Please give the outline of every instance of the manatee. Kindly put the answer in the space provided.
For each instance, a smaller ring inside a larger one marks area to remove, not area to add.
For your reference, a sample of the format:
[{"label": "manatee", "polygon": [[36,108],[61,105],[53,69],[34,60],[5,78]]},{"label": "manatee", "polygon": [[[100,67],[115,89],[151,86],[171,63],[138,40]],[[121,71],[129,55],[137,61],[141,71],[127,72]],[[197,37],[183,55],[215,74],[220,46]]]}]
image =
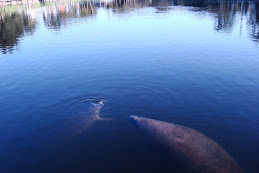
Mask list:
[{"label": "manatee", "polygon": [[163,145],[168,150],[170,155],[177,159],[181,165],[184,173],[185,172],[214,173],[241,173],[242,171],[236,162],[221,146],[211,139],[199,132],[193,129],[173,123],[169,123],[148,118],[136,116],[130,116],[130,120],[136,124],[136,125],[159,143]]},{"label": "manatee", "polygon": [[93,101],[87,112],[82,112],[80,116],[80,126],[78,123],[77,127],[79,132],[81,132],[85,130],[91,126],[95,121],[100,120],[110,120],[112,119],[102,118],[100,116],[100,112],[104,105],[104,100],[101,100],[97,99]]},{"label": "manatee", "polygon": [[96,102],[92,103],[92,104],[89,109],[87,114],[83,117],[85,117],[83,120],[83,128],[86,129],[92,125],[96,120],[111,120],[109,119],[101,118],[99,114],[100,114],[100,111],[103,106],[104,106],[104,102],[101,100],[97,100]]},{"label": "manatee", "polygon": [[[74,136],[76,136],[87,130],[93,123],[99,120],[111,120],[109,119],[101,118],[100,116],[100,112],[103,107],[104,107],[105,101],[104,99],[91,99],[90,102],[87,98],[87,100],[81,101],[75,104],[81,106],[77,106],[73,107],[71,112],[64,117],[64,119],[49,127],[49,131],[47,134],[47,138],[51,138],[52,137],[58,140],[65,140],[69,139]],[[86,105],[85,102],[89,102]]]}]

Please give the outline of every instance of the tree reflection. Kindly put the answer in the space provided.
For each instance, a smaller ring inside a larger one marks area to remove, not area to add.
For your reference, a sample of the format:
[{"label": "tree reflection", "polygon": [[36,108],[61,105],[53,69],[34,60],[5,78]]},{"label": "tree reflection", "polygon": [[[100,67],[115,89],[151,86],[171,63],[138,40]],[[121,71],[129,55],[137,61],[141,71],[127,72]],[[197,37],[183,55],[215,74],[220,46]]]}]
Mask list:
[{"label": "tree reflection", "polygon": [[250,13],[249,11],[248,20],[248,26],[250,29],[250,33],[252,40],[258,43],[259,41],[259,4],[250,4],[249,7],[248,6]]},{"label": "tree reflection", "polygon": [[[240,22],[240,33],[242,30],[242,21],[245,19],[250,38],[257,43],[259,42],[259,3],[251,1],[231,1],[219,0],[215,1],[201,0],[113,0],[109,1],[105,0],[95,1],[82,1],[58,1],[50,3],[42,1],[40,6],[44,7],[40,15],[43,15],[43,20],[48,29],[58,30],[67,25],[77,20],[93,17],[97,15],[98,8],[103,8],[109,10],[116,14],[124,14],[145,7],[154,7],[156,13],[167,13],[173,10],[173,6],[182,6],[189,7],[185,10],[189,10],[195,13],[204,12],[212,14],[215,20],[214,25],[214,29],[219,32],[231,32],[236,24]],[[26,34],[32,34],[34,31],[37,23],[35,18],[25,10],[21,12],[11,12],[7,13],[3,8],[1,11],[0,36],[0,47],[3,53],[12,52],[15,47],[19,44],[19,39]]]},{"label": "tree reflection", "polygon": [[12,13],[8,14],[5,9],[4,12],[1,12],[0,35],[0,48],[3,54],[9,53],[13,53],[14,48],[18,46],[20,38],[27,34],[29,35],[33,33],[35,29],[36,25],[36,20],[33,19],[28,13],[24,12],[19,13],[17,12]]},{"label": "tree reflection", "polygon": [[[214,26],[215,30],[220,31],[227,32],[231,32],[235,24],[239,19],[242,24],[243,17],[247,17],[247,26],[249,31],[248,31],[253,41],[258,42],[259,42],[259,4],[258,2],[248,1],[228,1],[222,0],[216,1],[194,0],[176,0],[172,3],[175,5],[198,7],[194,10],[199,11],[205,11],[211,13],[215,16],[215,22]],[[242,30],[242,26],[240,26],[240,30]],[[196,9],[199,8],[198,10]]]},{"label": "tree reflection", "polygon": [[103,6],[109,9],[112,9],[114,13],[123,13],[130,12],[130,11],[146,7],[153,7],[157,9],[157,12],[165,12],[171,9],[171,2],[173,1],[167,0],[113,0],[113,1],[106,3],[102,3],[104,4]]},{"label": "tree reflection", "polygon": [[197,0],[114,0],[110,2],[103,5],[104,7],[109,8],[115,13],[122,13],[129,12],[136,9],[147,7],[152,7],[156,8],[158,13],[162,13],[170,11],[172,6],[177,6],[196,7],[188,10],[197,11],[203,11],[211,13],[215,16],[215,23],[214,28],[218,31],[231,32],[235,24],[240,19],[242,23],[243,17],[248,17],[247,24],[252,40],[258,42],[259,38],[259,21],[258,23],[259,17],[259,3],[250,1],[229,1],[221,0],[217,1]]},{"label": "tree reflection", "polygon": [[258,15],[259,11],[259,3],[252,2],[236,1],[220,1],[218,4],[217,11],[217,15],[215,25],[215,29],[218,31],[230,32],[232,29],[235,23],[239,20],[240,24],[240,33],[242,29],[242,22],[244,17],[247,17],[247,25],[248,31],[253,41],[258,42],[258,33],[259,21],[258,23],[259,17]]},{"label": "tree reflection", "polygon": [[59,29],[62,27],[60,26],[66,25],[72,21],[73,20],[79,18],[83,18],[96,15],[97,11],[96,9],[96,5],[92,4],[94,3],[90,1],[82,1],[80,2],[71,2],[66,4],[56,5],[53,7],[49,7],[43,14],[43,19],[46,26],[51,29]]}]

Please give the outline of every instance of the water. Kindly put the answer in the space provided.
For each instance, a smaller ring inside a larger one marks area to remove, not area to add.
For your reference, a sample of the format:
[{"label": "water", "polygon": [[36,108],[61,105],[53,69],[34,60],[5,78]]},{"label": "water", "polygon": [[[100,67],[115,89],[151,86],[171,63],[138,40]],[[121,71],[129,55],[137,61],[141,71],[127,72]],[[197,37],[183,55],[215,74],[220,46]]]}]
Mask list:
[{"label": "water", "polygon": [[[68,1],[36,2],[20,6],[1,7],[0,48],[0,154],[0,172],[123,172],[181,172],[170,160],[166,151],[138,131],[136,127],[127,120],[131,113],[169,122],[177,123],[200,131],[220,144],[226,151],[232,155],[245,172],[259,172],[259,133],[259,36],[259,3],[252,1],[206,1],[127,0],[123,1]],[[107,102],[99,115],[103,118],[112,118],[112,121],[98,121],[85,130],[82,124],[85,114],[81,114],[90,106],[89,98],[106,98]]]}]

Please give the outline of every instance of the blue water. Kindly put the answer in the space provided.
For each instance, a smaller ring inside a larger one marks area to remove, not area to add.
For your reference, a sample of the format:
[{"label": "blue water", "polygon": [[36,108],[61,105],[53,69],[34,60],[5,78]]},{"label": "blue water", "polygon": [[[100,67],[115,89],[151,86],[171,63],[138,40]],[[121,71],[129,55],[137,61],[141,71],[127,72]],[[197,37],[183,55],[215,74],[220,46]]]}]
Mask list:
[{"label": "blue water", "polygon": [[[259,172],[259,43],[259,4],[252,1],[173,1],[159,0],[153,1],[128,0],[107,2],[93,1],[38,3],[11,8],[1,7],[2,18],[0,36],[0,172],[16,173],[27,172],[180,172],[170,160],[166,152],[142,134],[128,120],[129,114],[136,114],[168,122],[178,123],[200,131],[220,144],[237,162],[245,172]],[[83,117],[81,113],[89,107],[91,103],[82,101],[91,98],[106,98],[107,102],[99,115],[104,118],[112,118],[112,121],[97,121],[90,128],[81,130]]]}]

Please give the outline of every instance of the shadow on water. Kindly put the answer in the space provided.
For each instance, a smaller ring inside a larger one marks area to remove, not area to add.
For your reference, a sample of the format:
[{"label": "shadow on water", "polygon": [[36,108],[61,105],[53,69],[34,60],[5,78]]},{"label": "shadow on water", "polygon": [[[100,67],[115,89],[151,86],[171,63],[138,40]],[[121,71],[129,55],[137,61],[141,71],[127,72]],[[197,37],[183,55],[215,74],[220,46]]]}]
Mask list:
[{"label": "shadow on water", "polygon": [[[259,3],[255,1],[225,1],[189,0],[146,0],[116,0],[112,1],[75,1],[59,3],[61,2],[44,2],[39,4],[35,3],[29,9],[27,6],[17,8],[20,10],[10,10],[7,12],[6,7],[1,7],[0,46],[3,54],[10,53],[19,45],[20,38],[27,34],[28,35],[32,34],[36,29],[36,28],[38,18],[34,15],[42,16],[46,27],[50,29],[58,30],[80,19],[97,16],[98,9],[103,8],[109,10],[110,8],[113,13],[122,13],[120,14],[128,13],[133,10],[147,7],[151,7],[155,8],[157,13],[166,13],[171,11],[173,7],[181,6],[190,7],[188,10],[194,12],[204,12],[211,13],[215,19],[215,25],[214,27],[216,31],[231,32],[234,25],[238,20],[242,21],[247,16],[247,20],[246,24],[249,29],[249,34],[251,39],[258,44],[259,30]],[[32,12],[36,13],[37,9],[41,9],[39,13],[32,15]],[[240,26],[240,33],[241,31],[243,26]],[[37,6],[37,8],[33,8],[33,6]]]}]

